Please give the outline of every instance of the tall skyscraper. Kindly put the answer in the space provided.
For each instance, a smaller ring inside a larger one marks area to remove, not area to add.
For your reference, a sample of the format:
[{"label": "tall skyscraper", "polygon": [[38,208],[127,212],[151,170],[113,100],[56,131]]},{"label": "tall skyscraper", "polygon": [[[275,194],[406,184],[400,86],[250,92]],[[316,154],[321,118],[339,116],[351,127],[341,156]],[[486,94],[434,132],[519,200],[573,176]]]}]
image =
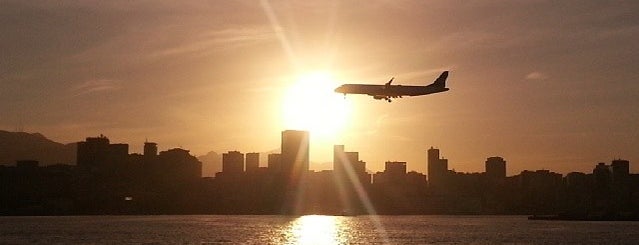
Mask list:
[{"label": "tall skyscraper", "polygon": [[80,168],[87,168],[98,165],[102,165],[106,160],[108,156],[108,151],[110,143],[108,138],[102,135],[98,137],[87,137],[85,141],[77,143],[77,166]]},{"label": "tall skyscraper", "polygon": [[392,176],[403,177],[406,173],[406,162],[388,161],[386,162],[385,163],[385,168],[384,172]]},{"label": "tall skyscraper", "polygon": [[506,162],[502,157],[498,157],[496,156],[494,157],[489,157],[485,162],[485,166],[486,176],[490,179],[502,179],[506,177]]},{"label": "tall skyscraper", "polygon": [[441,187],[444,183],[446,179],[448,172],[448,159],[440,159],[439,149],[436,149],[432,147],[428,151],[428,182],[429,186],[434,187]]},{"label": "tall skyscraper", "polygon": [[303,175],[309,171],[309,132],[307,131],[287,130],[282,132],[281,147],[281,170],[288,178],[294,182],[299,180]]},{"label": "tall skyscraper", "polygon": [[157,156],[158,152],[157,144],[152,142],[148,142],[148,141],[144,143],[144,156],[147,157],[153,157]]},{"label": "tall skyscraper", "polygon": [[245,162],[246,168],[246,172],[257,172],[259,169],[259,153],[247,153],[246,156],[246,164]]},{"label": "tall skyscraper", "polygon": [[333,170],[335,174],[341,174],[343,167],[343,163],[342,159],[346,158],[345,157],[345,153],[344,149],[345,149],[344,145],[334,145],[333,158]]},{"label": "tall skyscraper", "polygon": [[244,154],[241,153],[237,151],[230,151],[227,153],[223,153],[222,162],[222,173],[227,174],[239,174],[243,172],[244,172]]},{"label": "tall skyscraper", "polygon": [[359,152],[344,152],[344,145],[334,145],[334,150],[333,154],[334,154],[333,170],[336,175],[341,176],[346,176],[348,170],[354,172],[356,171],[355,167],[359,162]]},{"label": "tall skyscraper", "polygon": [[388,161],[385,163],[385,167],[384,172],[379,172],[374,175],[373,182],[377,184],[399,184],[404,182],[406,178],[406,162]]},{"label": "tall skyscraper", "polygon": [[[342,183],[347,180],[350,181],[350,178],[354,176],[358,177],[363,184],[370,184],[370,176],[366,172],[366,162],[359,160],[359,152],[344,152],[344,145],[334,145],[333,168],[333,172],[336,178],[341,179]],[[352,175],[349,175],[349,170]]]},{"label": "tall skyscraper", "polygon": [[612,171],[612,180],[615,182],[622,182],[626,180],[629,176],[629,162],[628,160],[616,159],[617,160],[613,160],[610,166],[610,167]]},{"label": "tall skyscraper", "polygon": [[107,169],[111,168],[116,164],[124,164],[128,156],[128,144],[111,144],[108,138],[102,135],[98,137],[87,137],[85,141],[77,143],[77,164],[78,168],[84,171],[94,172],[95,173],[107,171]]},{"label": "tall skyscraper", "polygon": [[281,154],[275,153],[271,153],[273,154],[268,154],[267,165],[268,171],[272,173],[279,173],[281,170]]}]

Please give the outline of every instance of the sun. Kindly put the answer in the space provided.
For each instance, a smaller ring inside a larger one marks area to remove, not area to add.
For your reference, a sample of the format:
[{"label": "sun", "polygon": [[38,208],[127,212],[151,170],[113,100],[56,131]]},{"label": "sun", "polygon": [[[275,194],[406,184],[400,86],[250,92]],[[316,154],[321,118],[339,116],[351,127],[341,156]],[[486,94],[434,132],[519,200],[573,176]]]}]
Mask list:
[{"label": "sun", "polygon": [[346,126],[351,110],[351,104],[341,94],[337,94],[333,90],[340,84],[329,71],[315,71],[302,74],[297,77],[294,83],[287,91],[284,97],[283,104],[283,126],[287,129],[306,130],[310,132],[313,138],[328,139],[335,139]]}]

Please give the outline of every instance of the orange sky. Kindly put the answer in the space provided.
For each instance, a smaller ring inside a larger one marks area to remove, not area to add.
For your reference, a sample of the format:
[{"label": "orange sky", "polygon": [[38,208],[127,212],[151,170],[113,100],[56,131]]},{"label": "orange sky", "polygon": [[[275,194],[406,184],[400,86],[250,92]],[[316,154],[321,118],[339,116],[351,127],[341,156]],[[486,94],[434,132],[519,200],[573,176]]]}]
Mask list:
[{"label": "orange sky", "polygon": [[[572,170],[590,172],[596,163],[620,157],[631,161],[631,172],[639,172],[639,99],[639,46],[635,45],[639,35],[639,2],[633,1],[381,1],[190,1],[181,4],[170,1],[62,1],[0,1],[2,36],[0,40],[0,129],[11,130],[21,123],[27,132],[39,132],[56,141],[66,143],[84,140],[85,136],[107,135],[112,141],[130,143],[132,152],[139,152],[145,139],[157,142],[162,150],[182,146],[198,156],[211,151],[265,152],[279,148],[280,131],[288,128],[296,113],[328,126],[330,113],[322,110],[344,104],[347,114],[338,125],[339,135],[311,133],[311,162],[330,162],[332,144],[345,144],[348,151],[358,151],[370,170],[382,170],[384,160],[408,161],[408,170],[426,171],[426,149],[435,145],[449,161],[449,166],[459,171],[482,171],[485,158],[497,155],[506,158],[509,176],[525,169],[548,169],[565,174]],[[364,96],[349,96],[339,101],[327,89],[342,83],[365,83],[382,84],[393,76],[396,84],[424,85],[431,82],[442,70],[451,70],[446,93],[394,100],[391,104]],[[314,83],[319,93],[297,98],[290,93],[308,74],[322,70],[329,78]],[[295,100],[323,116],[289,107]]]}]

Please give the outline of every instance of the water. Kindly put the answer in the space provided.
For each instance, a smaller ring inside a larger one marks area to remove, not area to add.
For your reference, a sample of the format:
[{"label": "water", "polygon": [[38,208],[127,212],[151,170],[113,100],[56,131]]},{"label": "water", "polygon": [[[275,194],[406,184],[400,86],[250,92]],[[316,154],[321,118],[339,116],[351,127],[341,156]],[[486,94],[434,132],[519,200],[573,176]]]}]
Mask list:
[{"label": "water", "polygon": [[302,216],[204,216],[80,216],[58,217],[0,217],[0,243],[6,244],[168,244],[369,244],[373,243],[382,244],[478,243],[483,244],[505,243],[512,244],[582,244],[586,243],[595,244],[612,243],[639,244],[639,222],[584,222],[562,221],[530,221],[522,216]]}]

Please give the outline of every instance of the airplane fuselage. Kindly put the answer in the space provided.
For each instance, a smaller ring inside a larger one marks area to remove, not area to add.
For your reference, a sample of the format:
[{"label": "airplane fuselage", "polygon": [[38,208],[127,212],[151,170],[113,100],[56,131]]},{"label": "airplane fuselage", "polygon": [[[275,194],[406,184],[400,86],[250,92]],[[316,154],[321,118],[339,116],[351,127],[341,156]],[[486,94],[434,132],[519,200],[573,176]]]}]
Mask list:
[{"label": "airplane fuselage", "polygon": [[445,87],[437,86],[415,86],[393,85],[388,86],[382,85],[354,84],[345,84],[335,89],[335,92],[346,94],[362,94],[374,96],[386,96],[390,97],[413,96],[417,96],[430,94],[448,91],[450,89]]},{"label": "airplane fuselage", "polygon": [[417,96],[430,94],[448,91],[450,89],[446,87],[446,81],[449,71],[444,71],[433,83],[425,86],[415,86],[391,85],[393,78],[384,85],[356,84],[344,84],[334,90],[336,91],[334,92],[346,94],[363,94],[372,96],[374,99],[381,100],[383,99],[391,103],[391,98],[400,98],[403,96]]}]

